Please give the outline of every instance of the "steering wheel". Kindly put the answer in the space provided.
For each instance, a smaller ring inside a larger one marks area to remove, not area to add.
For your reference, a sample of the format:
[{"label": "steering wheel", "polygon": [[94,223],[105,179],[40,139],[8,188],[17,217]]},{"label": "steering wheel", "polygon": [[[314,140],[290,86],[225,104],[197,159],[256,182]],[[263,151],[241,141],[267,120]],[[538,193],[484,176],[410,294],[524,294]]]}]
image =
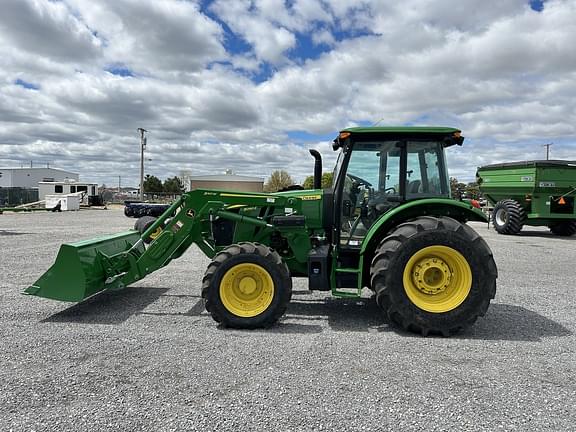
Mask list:
[{"label": "steering wheel", "polygon": [[393,187],[389,187],[384,190],[384,193],[391,193],[396,194],[397,192],[395,188]]},{"label": "steering wheel", "polygon": [[360,185],[363,184],[371,188],[372,186],[372,184],[366,180],[360,177],[350,174],[346,174],[347,176],[348,177],[352,179],[352,180]]}]

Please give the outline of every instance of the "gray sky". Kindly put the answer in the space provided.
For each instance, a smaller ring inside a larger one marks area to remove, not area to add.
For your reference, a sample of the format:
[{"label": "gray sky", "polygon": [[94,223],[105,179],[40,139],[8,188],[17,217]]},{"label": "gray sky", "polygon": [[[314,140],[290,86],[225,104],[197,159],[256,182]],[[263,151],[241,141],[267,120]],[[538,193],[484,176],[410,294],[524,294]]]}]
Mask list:
[{"label": "gray sky", "polygon": [[298,182],[313,171],[313,161],[306,149],[315,147],[324,155],[326,170],[335,162],[329,143],[341,128],[358,125],[441,125],[461,128],[467,139],[463,147],[449,150],[450,174],[464,181],[472,180],[478,164],[545,158],[544,144],[552,142],[551,158],[576,160],[576,0],[529,1],[525,0],[407,0],[402,2],[335,0],[225,0],[203,1],[150,0],[2,0],[0,23],[0,167],[47,165],[79,172],[82,179],[115,185],[121,175],[123,185],[137,186],[139,173],[138,127],[149,129],[146,172],[164,179],[186,170],[194,175],[219,174],[230,168],[237,174],[267,177],[275,169],[286,169]]}]

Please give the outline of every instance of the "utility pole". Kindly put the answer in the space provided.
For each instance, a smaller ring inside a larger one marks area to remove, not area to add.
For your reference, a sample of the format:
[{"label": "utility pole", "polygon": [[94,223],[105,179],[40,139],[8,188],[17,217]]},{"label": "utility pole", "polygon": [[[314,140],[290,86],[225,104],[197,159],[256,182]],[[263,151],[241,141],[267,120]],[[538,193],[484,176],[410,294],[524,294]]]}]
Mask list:
[{"label": "utility pole", "polygon": [[545,144],[542,146],[546,147],[546,160],[549,160],[549,150],[551,145],[553,145],[553,143],[547,143],[549,144]]},{"label": "utility pole", "polygon": [[137,129],[140,134],[141,153],[140,176],[140,200],[143,201],[144,199],[143,182],[144,184],[144,151],[146,147],[146,143],[147,139],[146,139],[145,135],[148,131],[142,128]]},{"label": "utility pole", "polygon": [[118,179],[118,192],[120,195],[121,191],[121,177],[119,174]]}]

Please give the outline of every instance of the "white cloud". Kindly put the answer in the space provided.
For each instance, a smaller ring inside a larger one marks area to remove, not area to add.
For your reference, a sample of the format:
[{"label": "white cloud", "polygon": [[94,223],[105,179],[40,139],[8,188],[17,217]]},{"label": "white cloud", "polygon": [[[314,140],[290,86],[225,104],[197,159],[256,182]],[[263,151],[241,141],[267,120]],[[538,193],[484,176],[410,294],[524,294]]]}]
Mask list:
[{"label": "white cloud", "polygon": [[185,74],[201,70],[207,63],[228,57],[222,45],[222,30],[218,24],[200,12],[197,5],[192,2],[173,0],[156,1],[152,0],[104,0],[97,2],[86,0],[69,0],[84,20],[104,38],[107,44],[106,57],[111,63],[125,64],[139,72],[159,73],[161,71],[179,72]]},{"label": "white cloud", "polygon": [[315,31],[312,35],[312,40],[314,44],[319,45],[323,44],[329,46],[333,46],[335,43],[335,39],[333,35],[330,31],[323,29],[325,30],[321,30]]},{"label": "white cloud", "polygon": [[277,22],[292,22],[281,1],[261,0],[254,5],[249,1],[230,2],[218,0],[213,3],[211,7],[236,34],[240,35],[251,45],[258,60],[275,64],[280,64],[286,61],[284,53],[295,46],[296,39],[293,33],[280,24],[276,24],[269,18],[275,14]]},{"label": "white cloud", "polygon": [[71,14],[65,3],[36,0],[3,0],[2,5],[2,12],[0,16],[0,43],[4,46],[11,45],[23,51],[62,62],[69,62],[82,61],[97,56],[101,53],[101,42],[84,23]]},{"label": "white cloud", "polygon": [[[121,174],[124,184],[137,184],[139,160],[137,127],[150,129],[147,171],[164,179],[190,168],[193,174],[217,173],[231,167],[238,174],[267,176],[276,168],[286,169],[300,181],[312,171],[313,161],[306,150],[313,145],[324,153],[326,171],[335,162],[329,141],[300,143],[288,137],[291,130],[331,136],[344,127],[382,120],[380,124],[443,124],[461,128],[468,139],[462,148],[450,149],[451,174],[471,181],[477,165],[508,160],[520,154],[522,159],[543,157],[543,143],[554,142],[554,156],[576,159],[576,60],[572,46],[576,36],[576,3],[572,0],[548,0],[541,14],[531,10],[525,0],[475,2],[471,0],[438,2],[411,0],[406,2],[333,0],[288,2],[275,0],[215,1],[206,15],[195,1],[112,0],[92,1],[5,0],[0,21],[0,165],[18,165],[19,161],[50,161],[52,165],[82,172],[84,178],[110,183]],[[329,51],[312,59],[294,58],[303,34]],[[125,67],[136,76],[123,77],[104,71],[112,66]],[[36,85],[36,91],[15,84],[19,79]]]}]

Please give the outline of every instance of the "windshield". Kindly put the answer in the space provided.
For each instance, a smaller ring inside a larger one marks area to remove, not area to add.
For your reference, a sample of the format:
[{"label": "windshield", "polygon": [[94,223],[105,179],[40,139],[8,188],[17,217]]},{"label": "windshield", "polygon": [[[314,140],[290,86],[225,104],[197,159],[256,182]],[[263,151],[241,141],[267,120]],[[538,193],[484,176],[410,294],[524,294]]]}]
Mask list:
[{"label": "windshield", "polygon": [[[449,190],[444,159],[444,149],[440,141],[401,140],[390,140],[388,141],[358,141],[354,142],[346,172],[343,178],[341,216],[341,242],[351,246],[360,245],[371,225],[382,215],[408,200],[430,197],[449,197]],[[345,154],[341,153],[337,165],[337,174],[343,161]]]}]

